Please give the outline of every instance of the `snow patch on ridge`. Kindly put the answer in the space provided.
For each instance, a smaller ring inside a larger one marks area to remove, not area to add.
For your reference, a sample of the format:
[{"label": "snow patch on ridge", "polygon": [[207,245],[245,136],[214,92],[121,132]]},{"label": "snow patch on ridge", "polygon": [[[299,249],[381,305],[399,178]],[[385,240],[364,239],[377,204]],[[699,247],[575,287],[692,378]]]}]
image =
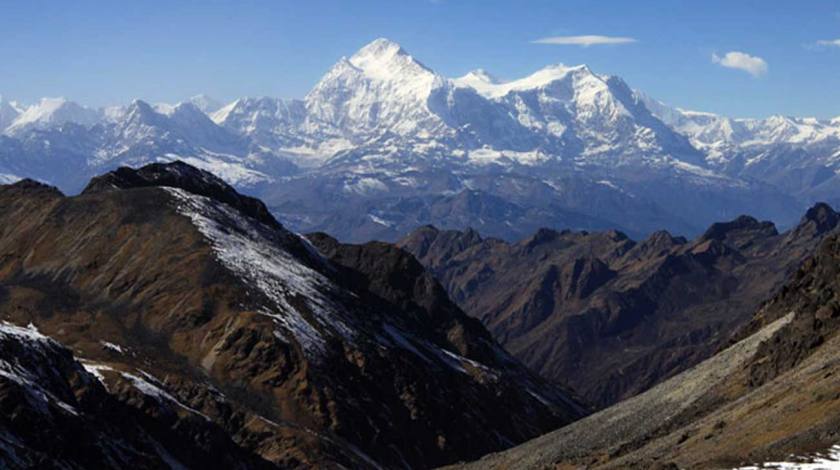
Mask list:
[{"label": "snow patch on ridge", "polygon": [[280,234],[257,221],[243,215],[225,204],[175,188],[164,188],[176,199],[178,212],[187,217],[210,242],[216,257],[221,263],[248,284],[257,288],[270,302],[260,307],[259,312],[275,319],[284,332],[284,337],[295,339],[310,358],[316,358],[324,352],[328,335],[335,334],[352,343],[354,338],[353,330],[349,325],[348,314],[340,304],[330,298],[339,294],[339,288],[319,272],[305,265],[282,247],[282,236],[295,237],[292,233]]},{"label": "snow patch on ridge", "polygon": [[105,348],[113,351],[120,354],[125,354],[125,352],[123,348],[119,345],[106,341],[100,341],[100,344]]},{"label": "snow patch on ridge", "polygon": [[500,98],[511,92],[537,89],[566,78],[570,73],[582,71],[589,73],[588,67],[584,65],[574,66],[568,66],[561,64],[556,64],[545,67],[526,77],[508,82],[500,82],[482,70],[474,71],[462,77],[452,80],[456,85],[473,89],[483,96],[490,98]]},{"label": "snow patch on ridge", "polygon": [[195,409],[184,404],[174,396],[165,390],[157,379],[144,371],[139,371],[143,377],[126,372],[121,372],[121,376],[130,382],[133,387],[145,395],[153,398],[160,403],[168,402],[174,404],[183,409],[193,414],[199,415],[208,421],[212,421],[209,417]]},{"label": "snow patch on ridge", "polygon": [[371,221],[377,224],[387,227],[393,227],[394,223],[387,220],[381,218],[373,214],[369,213],[368,216]]},{"label": "snow patch on ridge", "polygon": [[204,154],[200,156],[186,156],[170,153],[156,159],[159,162],[166,163],[179,160],[203,170],[210,172],[232,185],[243,187],[252,186],[259,183],[274,182],[273,178],[259,171],[246,167],[239,157],[232,155],[228,155],[218,154],[204,150]]},{"label": "snow patch on ridge", "polygon": [[750,466],[740,467],[734,470],[768,470],[772,469],[777,470],[840,470],[840,445],[835,445],[824,454],[805,458],[799,458],[792,456],[792,460],[798,460],[798,462],[791,461],[787,462],[768,462],[755,466]]},{"label": "snow patch on ridge", "polygon": [[42,387],[43,375],[51,372],[47,352],[51,348],[60,348],[59,344],[50,338],[40,333],[34,325],[30,323],[25,329],[4,321],[0,325],[0,342],[15,341],[24,345],[23,357],[0,358],[0,378],[8,380],[15,383],[26,391],[26,398],[39,412],[45,415],[50,413],[47,403],[52,403],[69,413],[73,415],[79,415],[77,410]]},{"label": "snow patch on ridge", "polygon": [[104,376],[102,372],[105,371],[113,371],[113,368],[104,364],[95,363],[83,361],[80,362],[85,370],[96,378],[102,385],[107,387]]},{"label": "snow patch on ridge", "polygon": [[350,181],[344,182],[343,191],[347,193],[361,195],[368,195],[381,192],[387,192],[388,188],[387,185],[377,178],[367,177],[363,177]]},{"label": "snow patch on ridge", "polygon": [[0,173],[0,184],[11,184],[16,182],[22,179],[22,178],[16,175],[7,173]]}]

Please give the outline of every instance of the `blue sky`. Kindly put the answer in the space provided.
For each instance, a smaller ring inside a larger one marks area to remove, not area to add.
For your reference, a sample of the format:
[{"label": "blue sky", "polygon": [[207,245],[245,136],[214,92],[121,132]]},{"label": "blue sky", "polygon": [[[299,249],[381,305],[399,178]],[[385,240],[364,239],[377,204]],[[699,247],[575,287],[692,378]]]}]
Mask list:
[{"label": "blue sky", "polygon": [[[225,101],[244,96],[302,97],[338,58],[381,36],[395,40],[422,62],[446,76],[456,77],[474,68],[484,68],[500,78],[517,78],[552,63],[587,64],[598,72],[622,76],[631,86],[674,105],[736,116],[803,115],[823,117],[840,116],[840,46],[817,42],[840,39],[840,1],[676,1],[421,0],[197,1],[4,1],[0,1],[0,95],[30,103],[42,96],[63,96],[90,105],[125,103],[136,96],[151,101],[175,102],[201,92]],[[550,42],[580,42],[567,37],[584,35],[627,38],[623,44],[581,45],[535,44],[534,40],[562,37]]]}]

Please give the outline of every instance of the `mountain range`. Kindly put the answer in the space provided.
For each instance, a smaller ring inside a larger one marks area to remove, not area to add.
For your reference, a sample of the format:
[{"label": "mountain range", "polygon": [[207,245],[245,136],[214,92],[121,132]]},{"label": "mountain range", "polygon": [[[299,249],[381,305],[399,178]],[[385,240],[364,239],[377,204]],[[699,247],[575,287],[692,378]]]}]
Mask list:
[{"label": "mountain range", "polygon": [[620,232],[583,232],[542,230],[516,243],[481,236],[477,231],[443,231],[429,226],[420,228],[398,242],[434,274],[464,311],[482,321],[496,338],[511,353],[548,380],[567,384],[596,406],[605,407],[635,395],[705,359],[730,340],[731,333],[747,324],[761,303],[775,294],[807,257],[812,255],[823,240],[840,231],[840,215],[826,204],[817,204],[805,213],[798,225],[781,234],[772,223],[746,216],[713,224],[693,241],[660,230],[638,243]]},{"label": "mountain range", "polygon": [[279,220],[298,232],[325,231],[344,241],[395,240],[424,224],[456,229],[473,227],[487,235],[513,240],[524,238],[542,227],[595,230],[616,229],[640,239],[661,228],[693,238],[711,223],[747,213],[776,222],[782,228],[793,226],[802,212],[816,201],[838,202],[837,171],[840,165],[840,121],[799,118],[735,119],[669,107],[632,88],[619,77],[598,74],[585,66],[552,65],[519,80],[501,81],[481,69],[454,80],[438,74],[390,40],[377,39],[349,57],[340,59],[303,99],[242,98],[224,106],[202,95],[176,105],[152,104],[137,100],[127,105],[94,110],[63,99],[44,99],[29,107],[0,99],[0,176],[5,182],[29,176],[76,194],[94,175],[122,166],[181,160],[215,173],[245,193],[260,197]]},{"label": "mountain range", "polygon": [[738,468],[831,469],[837,467],[840,456],[840,348],[840,304],[837,297],[840,260],[840,237],[836,233],[825,238],[814,253],[792,274],[777,293],[764,302],[728,344],[710,358],[643,393],[525,444],[456,468],[497,469],[515,468],[532,469],[553,468],[676,469]]},{"label": "mountain range", "polygon": [[450,464],[475,468],[726,468],[830,451],[838,443],[840,306],[837,296],[840,215],[824,203],[811,207],[796,226],[780,234],[773,224],[745,216],[712,225],[693,241],[660,231],[637,243],[618,231],[588,232],[541,230],[516,244],[463,231],[422,227],[398,243],[345,244],[325,233],[295,234],[276,220],[263,202],[243,194],[214,175],[181,162],[120,168],[93,178],[78,195],[66,196],[54,187],[28,179],[0,187],[0,466],[11,468],[427,468]]},{"label": "mountain range", "polygon": [[543,381],[497,345],[485,328],[450,302],[443,288],[411,255],[387,243],[346,246],[325,235],[305,239],[279,225],[260,201],[242,195],[212,174],[178,162],[120,169],[92,179],[81,194],[68,198],[55,188],[28,179],[0,187],[0,403],[0,466],[7,468],[197,468],[219,466],[234,468],[426,468],[472,458],[522,442],[587,414],[589,409],[567,389]]}]

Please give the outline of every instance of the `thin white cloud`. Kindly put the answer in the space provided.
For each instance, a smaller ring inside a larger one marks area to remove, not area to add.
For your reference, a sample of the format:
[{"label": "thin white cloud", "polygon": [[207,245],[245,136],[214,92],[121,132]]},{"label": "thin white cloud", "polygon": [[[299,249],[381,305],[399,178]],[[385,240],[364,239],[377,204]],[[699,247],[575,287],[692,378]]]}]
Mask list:
[{"label": "thin white cloud", "polygon": [[577,36],[555,36],[538,39],[531,43],[538,44],[563,45],[569,45],[587,47],[594,45],[614,45],[634,43],[638,41],[634,38],[626,37],[595,35],[581,35]]},{"label": "thin white cloud", "polygon": [[816,42],[817,46],[832,47],[840,47],[840,39],[833,39],[831,40],[820,40]]},{"label": "thin white cloud", "polygon": [[744,71],[755,77],[761,76],[766,73],[768,69],[768,65],[766,61],[759,57],[750,55],[746,53],[737,51],[731,51],[721,57],[715,53],[712,54],[712,62],[728,68],[736,69]]}]

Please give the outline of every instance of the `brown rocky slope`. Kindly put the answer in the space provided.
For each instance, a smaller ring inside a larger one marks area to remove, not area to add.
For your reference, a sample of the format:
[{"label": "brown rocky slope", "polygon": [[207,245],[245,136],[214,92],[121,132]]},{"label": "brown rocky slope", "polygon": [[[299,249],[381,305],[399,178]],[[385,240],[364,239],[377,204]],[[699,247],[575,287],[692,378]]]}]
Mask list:
[{"label": "brown rocky slope", "polygon": [[770,461],[790,460],[792,455],[805,456],[823,452],[840,443],[840,280],[840,235],[831,235],[820,245],[815,255],[807,259],[780,291],[757,310],[752,319],[736,336],[733,343],[705,361],[641,394],[551,433],[499,454],[494,454],[466,467],[488,469],[517,468],[684,468],[688,469],[727,468]]},{"label": "brown rocky slope", "polygon": [[747,323],[760,302],[769,297],[827,235],[837,230],[840,217],[828,205],[818,203],[803,218],[798,226],[780,235],[772,224],[743,216],[730,222],[714,224],[701,236],[691,241],[661,231],[638,243],[615,231],[593,233],[543,230],[517,243],[482,237],[475,231],[441,231],[429,226],[418,229],[399,243],[437,276],[455,302],[469,314],[481,320],[505,348],[545,378],[567,383],[590,401],[603,407],[634,395],[710,356],[728,341],[730,333]]},{"label": "brown rocky slope", "polygon": [[[580,417],[586,410],[565,390],[545,383],[504,352],[483,327],[448,301],[442,288],[409,256],[391,247],[347,247],[323,240],[319,244],[329,258],[272,219],[261,202],[240,195],[212,175],[180,163],[119,170],[94,179],[82,194],[68,198],[53,188],[30,181],[0,187],[0,319],[16,325],[34,324],[43,334],[66,346],[90,373],[62,377],[73,384],[97,376],[96,392],[136,419],[150,419],[177,437],[154,439],[162,446],[157,455],[183,458],[172,449],[185,441],[196,441],[196,459],[179,461],[187,467],[214,456],[210,430],[257,466],[306,467],[426,467],[474,457],[518,443]],[[11,417],[3,431],[21,442],[28,425]],[[76,411],[86,422],[98,419],[82,406]],[[6,446],[0,446],[0,460],[13,463]],[[104,456],[95,466],[120,468]],[[70,456],[65,463],[71,466],[90,466]],[[44,434],[60,431],[47,425]]]}]

